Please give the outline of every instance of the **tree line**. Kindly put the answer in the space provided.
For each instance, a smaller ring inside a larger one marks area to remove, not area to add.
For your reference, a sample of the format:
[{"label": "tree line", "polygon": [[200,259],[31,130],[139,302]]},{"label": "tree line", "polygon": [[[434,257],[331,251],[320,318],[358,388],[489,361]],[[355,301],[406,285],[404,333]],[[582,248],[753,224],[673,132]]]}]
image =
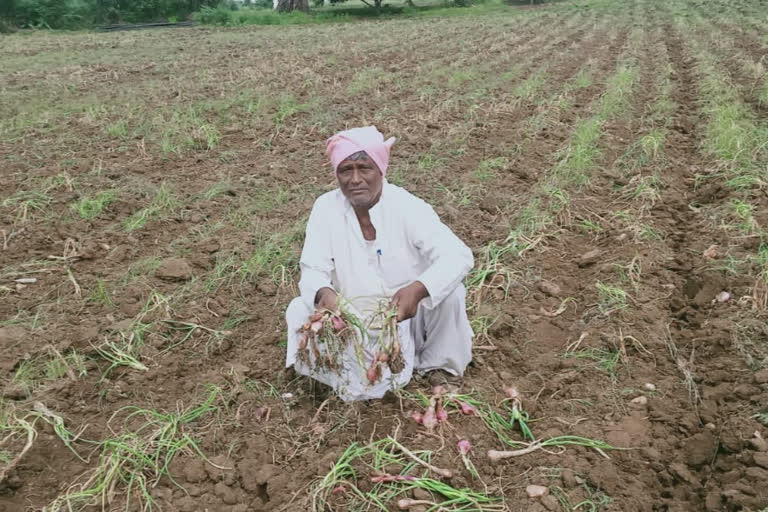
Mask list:
[{"label": "tree line", "polygon": [[56,28],[67,29],[88,27],[102,24],[129,23],[176,20],[182,20],[204,7],[215,7],[225,2],[225,0],[0,0],[0,26],[4,23],[6,27],[33,28]]}]

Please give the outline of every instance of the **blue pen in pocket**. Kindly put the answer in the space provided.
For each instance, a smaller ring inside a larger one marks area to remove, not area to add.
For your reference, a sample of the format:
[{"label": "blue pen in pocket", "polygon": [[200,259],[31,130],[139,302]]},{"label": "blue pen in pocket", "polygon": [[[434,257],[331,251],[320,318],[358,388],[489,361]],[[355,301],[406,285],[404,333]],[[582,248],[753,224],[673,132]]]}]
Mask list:
[{"label": "blue pen in pocket", "polygon": [[381,259],[382,253],[381,249],[377,249],[376,254],[377,252],[378,265],[381,266]]}]

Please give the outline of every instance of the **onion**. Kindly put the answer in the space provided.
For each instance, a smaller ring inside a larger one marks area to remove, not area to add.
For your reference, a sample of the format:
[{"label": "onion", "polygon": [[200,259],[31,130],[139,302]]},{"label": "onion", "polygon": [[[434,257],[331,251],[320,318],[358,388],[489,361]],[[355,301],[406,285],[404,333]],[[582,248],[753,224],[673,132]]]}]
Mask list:
[{"label": "onion", "polygon": [[331,315],[331,320],[334,330],[339,331],[343,330],[346,326],[346,324],[341,317],[337,315],[333,315],[332,317]]},{"label": "onion", "polygon": [[370,384],[375,384],[375,383],[378,379],[378,366],[375,361],[372,366],[366,371],[366,375],[368,379]]},{"label": "onion", "polygon": [[408,475],[401,475],[381,474],[377,474],[371,477],[371,483],[389,482],[408,481],[414,481],[418,479],[414,476]]},{"label": "onion", "polygon": [[385,351],[381,351],[377,353],[375,360],[380,362],[387,363],[389,360],[389,354]]},{"label": "onion", "polygon": [[302,350],[306,349],[308,342],[308,332],[307,334],[306,332],[301,335],[299,343],[299,349]]},{"label": "onion", "polygon": [[428,429],[426,430],[432,431],[438,424],[438,420],[436,417],[434,408],[430,407],[423,415],[422,420],[422,424]]},{"label": "onion", "polygon": [[320,331],[321,330],[323,326],[323,322],[321,321],[313,321],[315,322],[312,322],[310,329],[311,327],[312,332],[316,333]]},{"label": "onion", "polygon": [[411,418],[419,424],[423,423],[423,414],[417,411],[413,411],[411,414]]},{"label": "onion", "polygon": [[438,421],[438,422],[442,422],[447,421],[448,417],[447,413],[440,402],[438,402],[436,406],[436,417]]},{"label": "onion", "polygon": [[463,457],[467,456],[469,452],[471,449],[471,445],[469,441],[467,440],[461,439],[457,444],[457,448],[459,452]]},{"label": "onion", "polygon": [[397,501],[397,505],[398,509],[403,510],[409,510],[418,506],[421,506],[422,508],[435,506],[435,504],[430,501],[424,500],[419,500],[408,498],[403,498]]},{"label": "onion", "polygon": [[515,386],[504,386],[504,390],[508,397],[512,400],[520,400],[520,395]]},{"label": "onion", "polygon": [[467,415],[477,415],[477,409],[472,405],[462,401],[456,400],[461,410],[462,414]]}]

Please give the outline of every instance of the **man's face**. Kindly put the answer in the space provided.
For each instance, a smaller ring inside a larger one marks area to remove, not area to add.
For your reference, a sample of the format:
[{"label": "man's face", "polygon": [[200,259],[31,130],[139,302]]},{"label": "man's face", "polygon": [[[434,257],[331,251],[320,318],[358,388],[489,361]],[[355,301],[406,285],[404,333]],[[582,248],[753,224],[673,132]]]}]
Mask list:
[{"label": "man's face", "polygon": [[380,197],[382,189],[383,179],[377,165],[364,153],[358,153],[346,159],[339,164],[336,174],[341,191],[354,207],[367,209],[376,204]]}]

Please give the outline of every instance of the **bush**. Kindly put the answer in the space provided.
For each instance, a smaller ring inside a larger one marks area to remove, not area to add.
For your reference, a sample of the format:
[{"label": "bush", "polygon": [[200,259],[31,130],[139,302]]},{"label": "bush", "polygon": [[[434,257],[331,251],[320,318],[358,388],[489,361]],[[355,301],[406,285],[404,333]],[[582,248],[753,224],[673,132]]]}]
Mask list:
[{"label": "bush", "polygon": [[233,12],[225,7],[219,6],[214,8],[208,7],[203,7],[196,15],[196,21],[197,21],[203,24],[218,25],[228,25],[232,24]]},{"label": "bush", "polygon": [[66,29],[83,28],[105,23],[114,24],[121,21],[136,22],[164,21],[172,18],[185,19],[192,13],[202,8],[218,6],[224,0],[46,0],[0,0],[0,17],[6,26],[13,26],[39,28],[59,28]]},{"label": "bush", "polygon": [[89,26],[93,21],[93,14],[90,5],[84,0],[17,0],[14,4],[13,21],[20,26],[25,27],[74,29]]},{"label": "bush", "polygon": [[2,19],[0,19],[0,34],[9,34],[15,32],[15,29],[10,24],[6,22]]}]

